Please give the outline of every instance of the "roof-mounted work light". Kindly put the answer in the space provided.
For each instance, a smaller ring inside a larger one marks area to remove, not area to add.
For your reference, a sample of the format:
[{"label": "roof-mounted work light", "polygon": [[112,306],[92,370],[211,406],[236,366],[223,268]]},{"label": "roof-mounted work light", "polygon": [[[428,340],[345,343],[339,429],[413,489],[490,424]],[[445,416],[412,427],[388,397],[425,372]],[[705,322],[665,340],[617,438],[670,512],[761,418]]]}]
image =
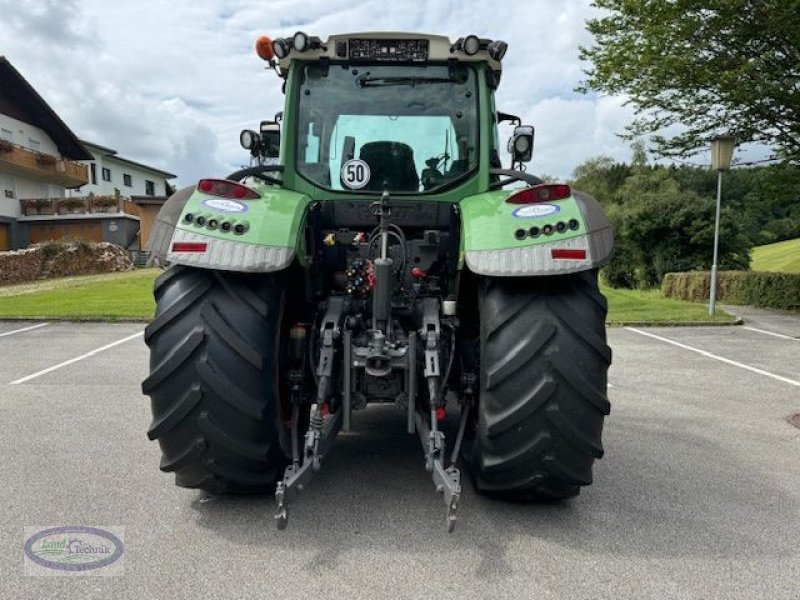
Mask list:
[{"label": "roof-mounted work light", "polygon": [[477,54],[480,49],[481,45],[480,40],[477,36],[473,35],[468,35],[463,41],[461,46],[464,53],[470,56]]},{"label": "roof-mounted work light", "polygon": [[294,34],[292,41],[292,45],[295,50],[299,52],[304,52],[310,48],[311,42],[309,36],[303,32],[299,31]]},{"label": "roof-mounted work light", "polygon": [[289,55],[290,47],[286,40],[278,38],[272,42],[272,48],[275,55],[278,59],[282,59]]},{"label": "roof-mounted work light", "polygon": [[491,58],[498,61],[502,60],[506,53],[508,46],[506,42],[499,40],[490,43],[488,47],[488,51]]}]

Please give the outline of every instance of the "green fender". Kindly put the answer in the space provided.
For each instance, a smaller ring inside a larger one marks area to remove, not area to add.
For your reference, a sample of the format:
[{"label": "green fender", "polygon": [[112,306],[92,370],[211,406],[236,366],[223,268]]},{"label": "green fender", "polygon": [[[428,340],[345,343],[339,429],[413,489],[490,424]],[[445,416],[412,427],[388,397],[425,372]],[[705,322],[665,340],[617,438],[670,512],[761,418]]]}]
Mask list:
[{"label": "green fender", "polygon": [[517,190],[503,190],[484,193],[464,198],[460,203],[462,228],[462,257],[469,269],[477,274],[496,276],[539,276],[566,274],[597,268],[609,260],[613,247],[613,231],[599,203],[589,195],[574,190],[569,198],[550,202],[522,205],[507,203],[506,199]]},{"label": "green fender", "polygon": [[308,206],[311,200],[308,196],[274,186],[256,185],[250,187],[259,193],[260,198],[255,200],[236,200],[218,197],[196,190],[188,197],[177,221],[166,256],[171,263],[210,269],[246,272],[271,272],[287,268],[298,255],[303,258],[304,236],[299,234],[303,229]]}]

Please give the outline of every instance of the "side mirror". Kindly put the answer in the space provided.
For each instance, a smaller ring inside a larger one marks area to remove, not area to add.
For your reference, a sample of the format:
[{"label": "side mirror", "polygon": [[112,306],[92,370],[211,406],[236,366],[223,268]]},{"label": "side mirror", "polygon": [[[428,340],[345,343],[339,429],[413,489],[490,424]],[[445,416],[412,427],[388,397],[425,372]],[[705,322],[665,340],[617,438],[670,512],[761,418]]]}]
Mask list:
[{"label": "side mirror", "polygon": [[279,157],[280,151],[280,141],[281,137],[280,130],[280,124],[276,121],[262,121],[260,125],[261,153],[265,158],[275,158]]},{"label": "side mirror", "polygon": [[512,156],[512,162],[529,162],[532,157],[534,141],[534,127],[529,125],[520,125],[514,128],[514,132],[508,143],[507,150]]},{"label": "side mirror", "polygon": [[252,155],[257,155],[260,143],[260,137],[257,132],[250,130],[243,130],[240,134],[240,143],[243,148],[251,152]]}]

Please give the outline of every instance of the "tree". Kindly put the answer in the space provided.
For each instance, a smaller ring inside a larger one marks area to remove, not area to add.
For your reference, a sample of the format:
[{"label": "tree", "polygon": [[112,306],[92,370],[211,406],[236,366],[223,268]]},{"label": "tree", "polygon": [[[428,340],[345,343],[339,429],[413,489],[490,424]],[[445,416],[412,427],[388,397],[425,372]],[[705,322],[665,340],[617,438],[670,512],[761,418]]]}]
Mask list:
[{"label": "tree", "polygon": [[[612,287],[647,288],[658,286],[667,272],[711,268],[715,205],[713,182],[709,188],[704,179],[714,174],[705,169],[678,169],[649,165],[643,145],[637,142],[633,146],[632,165],[618,165],[606,156],[590,159],[575,169],[571,185],[593,194],[605,194],[604,209],[615,231],[615,250],[611,261],[604,267],[603,276]],[[724,269],[747,269],[749,264],[749,249],[752,244],[738,210],[726,206],[722,211],[720,233],[720,266]],[[740,193],[743,199],[747,192]]]},{"label": "tree", "polygon": [[[605,11],[606,15],[587,21],[587,29],[595,38],[593,45],[581,48],[581,58],[591,63],[580,91],[596,90],[610,94],[628,95],[636,111],[636,118],[627,130],[630,138],[652,133],[656,151],[665,156],[687,156],[708,145],[708,138],[715,133],[733,131],[741,141],[757,141],[773,146],[787,162],[800,162],[800,0],[594,0],[593,6]],[[671,138],[663,137],[663,129],[678,123],[687,129]]]},{"label": "tree", "polygon": [[614,162],[612,158],[605,156],[599,156],[588,160],[576,167],[569,182],[573,188],[587,193],[593,196],[605,206],[614,201],[616,191],[624,182],[631,173],[631,166]]},{"label": "tree", "polygon": [[[618,258],[625,266],[634,265],[632,281],[637,287],[653,287],[659,285],[667,272],[710,269],[712,258],[711,250],[713,238],[715,201],[710,197],[700,197],[694,190],[682,188],[666,168],[649,168],[643,165],[633,169],[633,174],[618,191],[620,211],[613,215],[618,235],[622,240],[628,256]],[[747,269],[750,261],[749,250],[751,244],[732,210],[726,208],[722,211],[720,229],[720,269]]]}]

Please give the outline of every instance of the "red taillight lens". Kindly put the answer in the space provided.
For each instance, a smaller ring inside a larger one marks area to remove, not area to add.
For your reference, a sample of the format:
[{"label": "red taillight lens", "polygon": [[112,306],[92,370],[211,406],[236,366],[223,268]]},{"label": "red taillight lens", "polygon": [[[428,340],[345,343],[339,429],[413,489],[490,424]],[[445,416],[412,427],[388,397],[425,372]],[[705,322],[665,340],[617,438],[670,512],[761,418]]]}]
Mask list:
[{"label": "red taillight lens", "polygon": [[172,245],[172,252],[197,252],[201,253],[206,252],[207,248],[207,243],[185,242],[174,242]]},{"label": "red taillight lens", "polygon": [[540,202],[546,202],[565,199],[571,195],[571,190],[569,186],[565,184],[543,184],[523,189],[513,194],[506,199],[506,203],[517,204],[528,204]]},{"label": "red taillight lens", "polygon": [[260,198],[259,194],[253,190],[241,184],[227,180],[213,179],[204,179],[199,181],[197,188],[204,193],[221,197],[226,198],[244,200],[254,200]]},{"label": "red taillight lens", "polygon": [[552,259],[564,259],[581,260],[586,258],[586,249],[551,249],[551,255]]}]

